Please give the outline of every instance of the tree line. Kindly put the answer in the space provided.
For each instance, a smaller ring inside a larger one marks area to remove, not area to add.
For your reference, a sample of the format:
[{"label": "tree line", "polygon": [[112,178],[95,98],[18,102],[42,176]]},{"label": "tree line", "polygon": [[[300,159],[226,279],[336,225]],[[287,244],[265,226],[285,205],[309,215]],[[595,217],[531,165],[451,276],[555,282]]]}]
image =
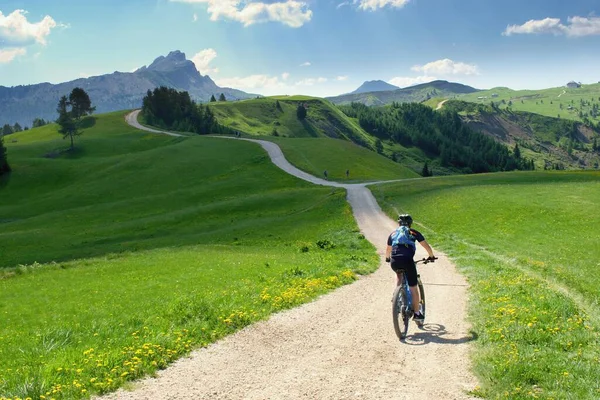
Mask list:
[{"label": "tree line", "polygon": [[217,123],[215,116],[209,107],[205,105],[195,103],[186,91],[180,92],[174,89],[162,86],[151,91],[149,89],[143,100],[143,104],[141,114],[147,124],[170,130],[186,132],[191,132],[199,134],[220,133],[234,133],[231,129],[225,127]]},{"label": "tree line", "polygon": [[[1,129],[0,132],[3,135],[8,135],[24,131],[28,131],[30,128],[27,126],[22,127],[18,122],[13,125],[8,124],[4,124]],[[32,128],[34,128],[46,125],[50,123],[50,121],[47,121],[42,118],[35,118],[33,121]]]},{"label": "tree line", "polygon": [[418,147],[430,157],[439,159],[441,166],[454,168],[464,173],[477,173],[533,169],[533,162],[520,157],[520,151],[516,154],[508,150],[505,146],[470,128],[464,124],[456,112],[448,111],[435,111],[429,107],[416,103],[394,103],[388,107],[369,107],[360,103],[352,103],[351,105],[340,107],[347,116],[358,119],[362,128],[379,139],[391,140],[406,147]]},{"label": "tree line", "polygon": [[0,135],[0,176],[7,173],[11,171],[11,169],[8,163],[6,151],[6,148],[4,147],[4,143],[3,141],[4,135]]}]

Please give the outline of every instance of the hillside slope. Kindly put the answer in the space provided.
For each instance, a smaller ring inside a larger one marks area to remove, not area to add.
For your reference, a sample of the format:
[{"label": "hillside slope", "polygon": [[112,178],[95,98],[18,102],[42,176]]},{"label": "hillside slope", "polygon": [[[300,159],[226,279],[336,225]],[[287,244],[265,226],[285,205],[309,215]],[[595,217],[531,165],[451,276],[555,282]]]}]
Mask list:
[{"label": "hillside slope", "polygon": [[594,141],[600,142],[600,132],[585,125],[574,121],[549,117],[533,113],[503,109],[460,101],[451,100],[444,104],[444,109],[458,112],[463,120],[468,126],[489,136],[511,148],[518,144],[524,157],[535,159],[536,167],[542,169],[563,168],[568,169],[597,168],[600,162],[600,151],[594,149]]},{"label": "hillside slope", "polygon": [[473,93],[479,90],[462,84],[439,80],[428,83],[413,86],[401,89],[389,91],[350,94],[326,98],[335,104],[342,105],[358,102],[370,106],[378,106],[390,104],[394,102],[402,103],[413,102],[422,102],[435,97],[453,97],[462,94]]},{"label": "hillside slope", "polygon": [[[231,128],[239,130],[244,133],[254,135],[288,137],[325,137],[348,140],[372,149],[375,140],[368,134],[354,121],[347,117],[335,106],[323,99],[304,96],[281,96],[279,97],[271,97],[234,102],[228,102],[210,103],[215,115],[220,123]],[[302,104],[307,110],[307,117],[301,121],[297,116],[297,107]]]},{"label": "hillside slope", "polygon": [[475,103],[488,105],[493,102],[503,109],[510,107],[513,110],[531,112],[555,118],[568,119],[579,121],[584,121],[588,120],[596,124],[600,124],[600,83],[596,84],[583,85],[579,88],[558,87],[541,90],[522,90],[518,91],[503,87],[495,88],[470,94],[458,95],[457,99]]},{"label": "hillside slope", "polygon": [[[405,158],[401,164],[375,152],[377,139],[362,129],[356,120],[346,116],[340,109],[323,99],[301,96],[280,96],[233,102],[209,103],[220,124],[249,135],[264,136],[280,145],[287,158],[297,167],[318,177],[328,170],[329,179],[340,181],[365,181],[369,180],[409,178],[418,177],[422,163],[414,163],[412,156]],[[303,120],[299,120],[296,112],[300,103],[307,108],[307,117]]]}]

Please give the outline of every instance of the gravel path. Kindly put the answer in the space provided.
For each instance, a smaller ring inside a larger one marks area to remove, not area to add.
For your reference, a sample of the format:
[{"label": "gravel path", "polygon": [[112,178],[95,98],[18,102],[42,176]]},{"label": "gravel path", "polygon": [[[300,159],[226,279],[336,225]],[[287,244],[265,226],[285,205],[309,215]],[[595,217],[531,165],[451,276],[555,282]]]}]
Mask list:
[{"label": "gravel path", "polygon": [[[385,263],[374,273],[295,309],[273,315],[269,320],[257,323],[206,348],[195,351],[187,358],[181,359],[151,378],[134,383],[132,388],[107,395],[103,399],[426,399],[469,399],[467,392],[478,384],[470,371],[468,342],[472,339],[465,318],[467,283],[444,255],[436,252],[441,258],[434,264],[420,268],[427,296],[427,318],[423,331],[411,324],[406,342],[401,342],[396,338],[391,319],[391,297],[396,277]],[[365,184],[345,185],[316,178],[296,169],[285,160],[279,148],[271,142],[255,141],[265,148],[277,166],[290,173],[315,184],[344,187],[361,231],[377,248],[379,255],[384,256],[386,237],[397,225],[383,213]],[[128,115],[128,121],[134,121],[138,114]],[[421,248],[416,257],[426,256]]]}]

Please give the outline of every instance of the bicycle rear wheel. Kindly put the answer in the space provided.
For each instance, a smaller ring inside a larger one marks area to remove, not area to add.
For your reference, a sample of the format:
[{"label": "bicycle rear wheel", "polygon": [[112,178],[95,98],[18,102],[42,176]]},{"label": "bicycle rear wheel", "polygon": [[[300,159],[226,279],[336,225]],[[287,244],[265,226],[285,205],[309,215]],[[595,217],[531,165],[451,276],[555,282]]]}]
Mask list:
[{"label": "bicycle rear wheel", "polygon": [[392,308],[394,329],[397,336],[400,340],[406,338],[410,317],[408,307],[410,306],[407,299],[404,280],[404,275],[401,280],[402,284],[396,287],[392,301],[393,305]]}]

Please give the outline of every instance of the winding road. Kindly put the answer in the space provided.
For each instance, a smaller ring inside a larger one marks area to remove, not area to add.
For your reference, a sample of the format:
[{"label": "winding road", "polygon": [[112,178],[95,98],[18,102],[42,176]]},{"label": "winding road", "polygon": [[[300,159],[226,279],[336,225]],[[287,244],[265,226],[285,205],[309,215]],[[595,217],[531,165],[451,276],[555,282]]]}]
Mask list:
[{"label": "winding road", "polygon": [[[433,265],[419,268],[427,295],[427,321],[421,331],[412,323],[406,342],[400,342],[395,335],[392,323],[390,301],[395,282],[395,275],[383,261],[376,272],[295,309],[275,314],[271,318],[248,327],[208,347],[194,351],[189,357],[179,360],[153,377],[135,382],[131,388],[107,395],[103,399],[351,399],[470,399],[468,392],[478,384],[470,370],[469,343],[472,339],[465,317],[468,285],[445,256],[436,251],[440,259]],[[397,224],[383,213],[367,186],[372,184],[344,184],[323,180],[299,170],[287,162],[278,146],[268,141],[230,138],[258,143],[267,151],[276,166],[299,178],[320,185],[345,188],[360,230],[376,247],[383,259],[387,237]],[[129,124],[139,129],[178,136],[178,134],[155,130],[139,125],[136,111],[126,117]],[[420,247],[416,257],[427,255]]]}]

